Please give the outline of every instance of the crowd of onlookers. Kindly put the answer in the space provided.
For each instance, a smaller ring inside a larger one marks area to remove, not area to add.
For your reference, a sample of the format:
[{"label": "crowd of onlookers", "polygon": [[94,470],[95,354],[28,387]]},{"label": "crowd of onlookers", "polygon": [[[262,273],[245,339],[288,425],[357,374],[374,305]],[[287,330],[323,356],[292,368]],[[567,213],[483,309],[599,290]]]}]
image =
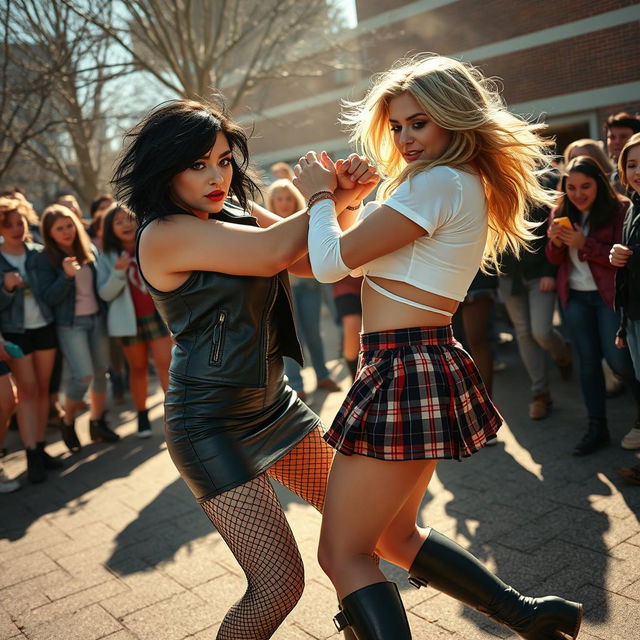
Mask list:
[{"label": "crowd of onlookers", "polygon": [[[13,414],[26,453],[28,481],[36,483],[44,481],[48,470],[61,468],[64,462],[48,453],[45,446],[47,425],[53,423],[59,428],[63,441],[71,452],[79,451],[84,435],[76,432],[76,417],[87,408],[89,412],[89,438],[93,441],[118,442],[119,436],[107,420],[105,406],[109,379],[116,404],[124,396],[126,379],[137,414],[139,437],[150,437],[151,429],[147,409],[147,382],[151,356],[159,380],[166,390],[171,346],[169,334],[145,286],[136,261],[136,221],[131,212],[107,195],[99,196],[91,206],[92,219],[85,219],[74,196],[64,195],[44,209],[40,218],[20,189],[5,189],[0,199],[0,275],[2,279],[0,290],[0,445],[2,450],[8,426]],[[0,467],[0,492],[17,488],[15,482],[7,479]],[[64,399],[61,403],[58,397],[62,390]]]},{"label": "crowd of onlookers", "polygon": [[[16,423],[26,452],[28,481],[44,482],[48,470],[62,468],[63,462],[45,451],[47,425],[56,425],[69,451],[78,451],[88,435],[76,431],[76,416],[88,409],[90,440],[116,442],[120,437],[108,422],[105,407],[109,381],[113,403],[120,404],[128,387],[136,411],[139,437],[152,435],[146,405],[149,369],[153,368],[164,390],[167,386],[171,340],[145,285],[136,261],[136,219],[129,210],[106,193],[94,199],[86,218],[73,195],[62,195],[38,216],[21,189],[8,187],[0,195],[0,452],[11,420]],[[606,121],[606,145],[591,139],[578,139],[567,146],[557,168],[540,178],[560,193],[554,210],[535,209],[529,217],[537,224],[536,241],[520,256],[504,254],[499,276],[479,272],[454,318],[454,332],[470,351],[491,394],[494,369],[492,321],[497,300],[503,303],[531,384],[530,419],[546,419],[552,406],[548,364],[554,362],[564,380],[577,372],[587,416],[586,430],[572,452],[576,455],[592,454],[610,442],[606,413],[607,385],[623,384],[634,399],[638,410],[621,444],[623,448],[640,451],[640,116],[619,112]],[[300,336],[310,358],[319,390],[340,391],[329,372],[320,328],[321,304],[327,303],[342,332],[342,355],[351,375],[356,375],[361,314],[359,295],[360,279],[348,277],[332,286],[292,275],[293,304]],[[270,169],[275,179],[265,192],[265,206],[285,218],[306,205],[291,181],[293,174],[288,164],[278,163]],[[306,398],[298,363],[288,359],[285,363],[288,380],[301,398]],[[616,470],[628,481],[640,485],[640,464]],[[0,492],[14,491],[19,485],[5,476],[0,460]],[[560,311],[564,332],[553,326],[556,309]]]}]

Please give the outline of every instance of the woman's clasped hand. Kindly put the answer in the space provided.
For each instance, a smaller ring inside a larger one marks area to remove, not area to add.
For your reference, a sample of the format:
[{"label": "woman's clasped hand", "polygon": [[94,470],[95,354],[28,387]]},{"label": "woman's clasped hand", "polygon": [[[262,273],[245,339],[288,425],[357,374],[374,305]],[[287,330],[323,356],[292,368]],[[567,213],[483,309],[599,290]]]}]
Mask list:
[{"label": "woman's clasped hand", "polygon": [[380,178],[376,168],[370,163],[366,157],[353,153],[345,159],[339,159],[334,163],[325,150],[321,152],[309,151],[306,155],[302,156],[294,168],[295,177],[293,182],[307,200],[314,194],[321,191],[333,191],[337,189],[354,190],[354,201],[359,202],[371,192],[379,182]]}]

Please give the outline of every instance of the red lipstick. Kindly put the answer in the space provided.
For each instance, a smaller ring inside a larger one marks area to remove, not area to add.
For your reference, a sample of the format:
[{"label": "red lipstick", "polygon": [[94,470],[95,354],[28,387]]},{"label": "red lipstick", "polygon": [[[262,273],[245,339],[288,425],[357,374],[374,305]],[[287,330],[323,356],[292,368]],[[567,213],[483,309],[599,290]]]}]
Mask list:
[{"label": "red lipstick", "polygon": [[211,192],[205,196],[208,199],[213,202],[217,202],[221,201],[225,198],[225,194],[224,191],[218,190]]}]

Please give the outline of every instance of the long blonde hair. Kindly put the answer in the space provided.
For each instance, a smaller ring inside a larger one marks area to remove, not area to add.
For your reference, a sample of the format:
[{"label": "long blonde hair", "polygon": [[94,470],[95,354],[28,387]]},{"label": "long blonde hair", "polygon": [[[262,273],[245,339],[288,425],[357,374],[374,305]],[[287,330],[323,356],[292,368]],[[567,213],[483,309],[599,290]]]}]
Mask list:
[{"label": "long blonde hair", "polygon": [[0,197],[0,224],[4,225],[10,214],[15,212],[23,218],[26,231],[25,236],[25,240],[31,242],[32,236],[30,226],[38,224],[38,218],[30,203],[23,198],[11,196]]},{"label": "long blonde hair", "polygon": [[299,211],[305,208],[306,204],[305,200],[301,193],[293,184],[290,180],[285,178],[276,180],[267,188],[265,196],[265,207],[276,214],[274,203],[274,196],[276,191],[283,190],[287,191],[293,198],[296,205],[294,211]]},{"label": "long blonde hair", "polygon": [[[372,86],[363,100],[345,103],[341,121],[350,131],[350,140],[366,155],[373,160],[386,178],[377,193],[385,199],[404,181],[422,171],[442,164],[477,173],[482,181],[487,201],[489,230],[481,268],[498,267],[498,255],[507,249],[516,255],[536,237],[531,231],[538,226],[527,219],[529,209],[539,206],[553,206],[556,194],[541,187],[539,177],[549,166],[548,146],[552,143],[538,135],[544,125],[530,123],[510,113],[503,104],[496,84],[471,65],[433,54],[420,54],[412,58],[400,61],[390,70],[374,77]],[[410,93],[436,124],[451,132],[450,144],[440,158],[414,162],[407,165],[394,143],[389,123],[389,101],[402,93]]]}]

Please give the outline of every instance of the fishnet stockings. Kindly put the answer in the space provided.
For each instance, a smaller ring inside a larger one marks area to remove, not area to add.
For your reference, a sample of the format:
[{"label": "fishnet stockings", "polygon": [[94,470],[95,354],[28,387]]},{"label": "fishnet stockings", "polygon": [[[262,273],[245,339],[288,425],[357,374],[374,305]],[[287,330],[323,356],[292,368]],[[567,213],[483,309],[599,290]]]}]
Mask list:
[{"label": "fishnet stockings", "polygon": [[[204,502],[203,509],[231,550],[246,575],[248,585],[245,594],[227,613],[218,631],[217,640],[266,640],[272,635],[300,598],[304,587],[304,568],[296,543],[281,506],[267,477],[265,473],[242,485]],[[267,473],[321,511],[324,503],[327,478],[334,451],[323,441],[321,429],[317,428],[283,458],[268,469]]]},{"label": "fishnet stockings", "polygon": [[323,440],[321,427],[318,427],[311,432],[291,451],[267,470],[268,475],[286,487],[321,512],[323,511],[327,481],[334,453],[333,449]]},{"label": "fishnet stockings", "polygon": [[248,585],[245,594],[228,612],[221,625],[217,636],[217,640],[266,640],[270,637],[299,600],[304,587],[304,568],[295,540],[273,488],[264,474],[238,487],[230,490],[203,503],[203,509],[229,547],[246,575]]}]

